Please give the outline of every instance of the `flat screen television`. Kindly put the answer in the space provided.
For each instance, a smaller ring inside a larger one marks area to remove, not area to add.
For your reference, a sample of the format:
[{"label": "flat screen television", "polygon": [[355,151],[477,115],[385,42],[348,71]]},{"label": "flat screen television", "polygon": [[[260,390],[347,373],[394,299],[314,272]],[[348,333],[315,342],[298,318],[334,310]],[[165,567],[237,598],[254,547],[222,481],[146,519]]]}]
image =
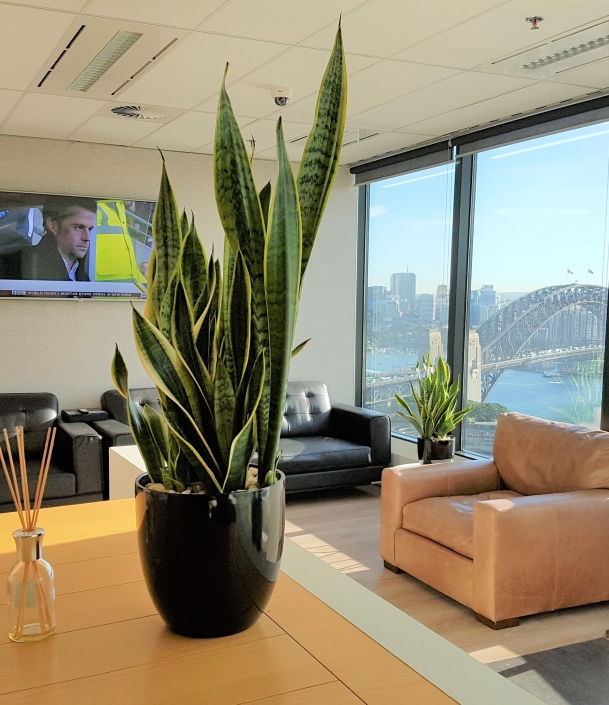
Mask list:
[{"label": "flat screen television", "polygon": [[145,286],[152,245],[152,224],[155,202],[120,199],[92,198],[0,191],[0,298],[34,297],[39,298],[146,299]]}]

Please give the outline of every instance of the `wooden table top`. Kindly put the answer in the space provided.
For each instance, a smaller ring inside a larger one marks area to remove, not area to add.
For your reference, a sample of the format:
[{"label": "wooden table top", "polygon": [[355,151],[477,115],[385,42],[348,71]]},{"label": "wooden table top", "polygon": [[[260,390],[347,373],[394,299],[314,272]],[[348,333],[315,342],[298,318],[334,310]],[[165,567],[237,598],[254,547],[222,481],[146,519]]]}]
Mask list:
[{"label": "wooden table top", "polygon": [[6,575],[16,558],[12,531],[18,528],[16,513],[0,515],[0,703],[34,703],[38,705],[106,705],[110,703],[204,705],[232,705],[255,702],[259,705],[395,705],[400,702],[421,705],[447,705],[456,702],[283,573],[268,608],[256,625],[241,634],[217,639],[191,639],[175,635],[164,626],[149,597],[142,576],[137,549],[133,499],[43,509],[37,524],[46,530],[43,554],[56,571],[57,634],[42,642],[15,645],[7,636]]}]

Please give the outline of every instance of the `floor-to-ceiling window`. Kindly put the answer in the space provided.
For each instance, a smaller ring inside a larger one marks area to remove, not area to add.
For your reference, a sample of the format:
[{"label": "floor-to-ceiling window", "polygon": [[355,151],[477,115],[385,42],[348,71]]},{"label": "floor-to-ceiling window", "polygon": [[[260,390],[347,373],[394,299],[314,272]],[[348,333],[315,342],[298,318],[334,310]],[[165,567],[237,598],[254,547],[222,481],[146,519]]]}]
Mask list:
[{"label": "floor-to-ceiling window", "polygon": [[465,426],[464,449],[485,455],[491,452],[497,415],[506,410],[599,428],[607,298],[607,217],[609,125],[594,125],[482,152],[477,155],[474,207],[472,259],[465,397],[478,405]]},{"label": "floor-to-ceiling window", "polygon": [[454,164],[435,167],[372,183],[369,188],[369,233],[367,259],[365,382],[364,406],[391,414],[394,433],[414,435],[414,429],[397,414],[394,393],[409,395],[409,381],[416,377],[415,366],[429,352],[433,359],[445,354],[447,335],[454,176]]},{"label": "floor-to-ceiling window", "polygon": [[[509,143],[510,135],[498,139],[490,149],[464,147],[463,152],[475,175],[471,188],[465,183],[464,170],[448,164],[373,182],[367,186],[368,226],[365,325],[366,332],[364,406],[391,414],[393,433],[412,436],[415,431],[398,415],[393,393],[408,394],[410,381],[416,378],[415,365],[426,354],[446,356],[463,377],[463,404],[472,403],[476,406],[463,428],[459,448],[472,454],[491,455],[497,416],[507,410],[598,429],[609,414],[609,400],[602,395],[609,263],[609,122],[557,131],[548,126],[548,135]],[[453,296],[452,312],[455,329],[448,331],[451,284]],[[459,202],[459,221],[453,230],[453,202]],[[467,252],[456,257],[453,272],[450,259],[453,252]],[[454,291],[464,291],[469,280],[468,294],[454,296]]]}]

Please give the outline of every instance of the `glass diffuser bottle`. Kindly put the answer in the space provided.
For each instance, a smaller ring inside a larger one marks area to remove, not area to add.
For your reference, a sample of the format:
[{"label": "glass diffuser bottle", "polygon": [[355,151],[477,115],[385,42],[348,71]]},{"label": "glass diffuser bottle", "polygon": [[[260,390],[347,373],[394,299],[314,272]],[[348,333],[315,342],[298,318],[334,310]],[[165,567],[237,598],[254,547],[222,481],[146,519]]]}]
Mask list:
[{"label": "glass diffuser bottle", "polygon": [[54,633],[56,625],[55,616],[55,586],[53,569],[42,557],[42,541],[45,534],[44,529],[36,528],[31,531],[20,529],[13,533],[17,550],[17,561],[8,573],[8,600],[9,638],[17,642],[39,641]]}]

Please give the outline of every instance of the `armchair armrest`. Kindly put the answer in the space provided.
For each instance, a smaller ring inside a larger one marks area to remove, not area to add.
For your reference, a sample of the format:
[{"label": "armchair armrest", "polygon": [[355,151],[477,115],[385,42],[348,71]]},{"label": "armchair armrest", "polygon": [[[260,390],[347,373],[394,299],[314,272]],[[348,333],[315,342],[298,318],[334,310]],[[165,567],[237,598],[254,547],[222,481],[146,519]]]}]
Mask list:
[{"label": "armchair armrest", "polygon": [[474,494],[500,489],[500,476],[493,460],[474,460],[455,463],[443,463],[428,465],[411,464],[387,468],[382,472],[381,497],[381,554],[384,560],[392,564],[395,562],[394,545],[394,532],[402,527],[403,519],[403,507],[407,504],[424,498]]},{"label": "armchair armrest", "polygon": [[333,403],[331,413],[331,426],[336,437],[371,447],[371,464],[387,466],[391,463],[391,424],[390,417],[385,414],[368,409],[343,404]]},{"label": "armchair armrest", "polygon": [[101,438],[90,426],[84,423],[66,423],[59,421],[57,425],[55,448],[56,459],[61,464],[76,475],[76,490],[78,494],[102,492],[103,479]]},{"label": "armchair armrest", "polygon": [[474,610],[495,622],[516,617],[609,599],[609,490],[601,489],[483,501],[474,506]]},{"label": "armchair armrest", "polygon": [[104,446],[111,447],[118,446],[135,445],[135,441],[129,426],[114,419],[108,419],[108,420],[93,422],[90,425],[102,438]]}]

